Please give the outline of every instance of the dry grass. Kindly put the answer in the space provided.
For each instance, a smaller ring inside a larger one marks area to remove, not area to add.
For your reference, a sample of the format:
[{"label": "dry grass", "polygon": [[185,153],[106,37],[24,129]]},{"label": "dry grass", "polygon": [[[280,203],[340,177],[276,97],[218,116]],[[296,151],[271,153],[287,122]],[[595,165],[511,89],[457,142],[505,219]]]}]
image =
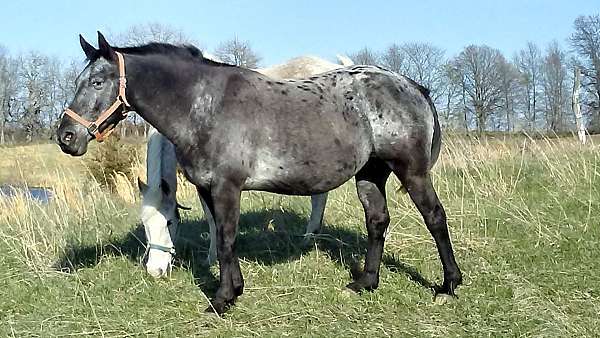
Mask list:
[{"label": "dry grass", "polygon": [[[137,216],[137,193],[126,178],[120,179],[115,193],[107,192],[88,178],[82,162],[62,154],[52,145],[0,149],[0,179],[4,182],[51,187],[57,196],[47,207],[22,197],[0,201],[0,295],[0,335],[11,336],[177,336],[330,336],[334,335],[381,336],[600,336],[599,276],[600,206],[598,145],[581,146],[571,139],[531,139],[526,137],[480,140],[449,136],[435,171],[435,184],[447,211],[457,258],[466,276],[459,299],[441,306],[433,302],[428,285],[441,279],[441,269],[434,244],[407,195],[397,192],[397,180],[390,180],[388,192],[392,219],[379,290],[358,296],[343,291],[351,261],[362,257],[365,248],[363,215],[351,182],[332,192],[326,211],[325,232],[312,247],[302,246],[300,238],[309,208],[308,199],[252,192],[243,194],[239,247],[247,291],[224,319],[202,312],[216,285],[217,268],[206,269],[197,264],[205,257],[207,224],[203,223],[193,188],[182,181],[178,194],[183,203],[194,206],[194,211],[184,215],[178,265],[169,280],[155,281],[146,275],[138,263],[144,251]],[[142,160],[135,169],[143,174]],[[270,222],[272,231],[261,230]]]}]

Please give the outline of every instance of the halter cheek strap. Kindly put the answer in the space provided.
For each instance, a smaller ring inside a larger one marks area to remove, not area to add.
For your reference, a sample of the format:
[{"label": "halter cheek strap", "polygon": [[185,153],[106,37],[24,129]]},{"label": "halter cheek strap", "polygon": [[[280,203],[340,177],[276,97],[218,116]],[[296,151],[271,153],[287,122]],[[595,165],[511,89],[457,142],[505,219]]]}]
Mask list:
[{"label": "halter cheek strap", "polygon": [[116,126],[116,123],[110,125],[102,132],[99,131],[99,126],[115,113],[119,107],[123,107],[121,113],[124,118],[128,112],[132,110],[130,105],[126,98],[126,83],[125,64],[123,55],[119,52],[115,52],[117,57],[119,72],[119,86],[118,95],[114,103],[110,107],[100,114],[100,115],[95,121],[91,122],[87,120],[72,110],[68,108],[65,109],[65,114],[69,116],[82,125],[87,128],[88,132],[95,137],[98,142],[101,142],[110,135]]}]

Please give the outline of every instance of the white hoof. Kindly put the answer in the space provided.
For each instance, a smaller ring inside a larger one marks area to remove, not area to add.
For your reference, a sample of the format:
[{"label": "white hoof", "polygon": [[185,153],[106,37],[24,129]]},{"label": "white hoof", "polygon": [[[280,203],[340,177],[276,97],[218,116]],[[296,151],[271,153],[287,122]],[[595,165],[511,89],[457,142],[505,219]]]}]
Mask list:
[{"label": "white hoof", "polygon": [[452,295],[444,294],[440,293],[435,296],[434,301],[436,305],[442,305],[453,302],[455,298],[456,297],[450,296]]}]

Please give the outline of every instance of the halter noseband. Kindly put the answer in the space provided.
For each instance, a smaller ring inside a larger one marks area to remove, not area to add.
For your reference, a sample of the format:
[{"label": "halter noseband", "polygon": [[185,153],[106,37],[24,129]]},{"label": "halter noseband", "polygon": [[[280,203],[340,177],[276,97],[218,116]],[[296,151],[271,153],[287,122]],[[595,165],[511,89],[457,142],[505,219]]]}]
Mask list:
[{"label": "halter noseband", "polygon": [[116,126],[116,123],[110,125],[101,133],[99,129],[100,125],[115,113],[119,107],[123,107],[121,113],[124,118],[131,109],[131,107],[126,98],[125,89],[126,91],[125,61],[122,54],[116,51],[119,71],[119,88],[118,95],[114,103],[110,107],[100,114],[100,116],[93,122],[91,122],[82,117],[72,110],[68,108],[65,109],[65,113],[80,124],[87,128],[88,132],[95,137],[98,142],[101,142],[110,135]]},{"label": "halter noseband", "polygon": [[175,248],[173,247],[163,246],[158,244],[150,243],[148,245],[148,249],[153,249],[168,253],[169,253],[174,256],[176,253]]},{"label": "halter noseband", "polygon": [[[165,246],[149,242],[147,246],[146,253],[147,254],[150,249],[153,249],[168,253],[174,256],[176,255],[176,251],[174,246]],[[168,220],[167,223],[167,227],[172,225],[173,224],[172,220]],[[176,217],[178,222],[179,222],[180,216],[178,210],[177,213]]]}]

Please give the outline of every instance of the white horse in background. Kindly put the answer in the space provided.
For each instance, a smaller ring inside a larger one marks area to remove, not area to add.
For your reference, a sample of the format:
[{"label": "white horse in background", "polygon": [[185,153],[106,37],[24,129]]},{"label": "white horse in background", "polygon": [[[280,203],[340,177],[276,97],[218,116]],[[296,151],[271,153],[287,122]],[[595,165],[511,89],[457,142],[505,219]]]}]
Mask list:
[{"label": "white horse in background", "polygon": [[[147,240],[147,258],[146,268],[149,274],[157,278],[165,276],[171,268],[175,250],[174,243],[180,218],[178,210],[180,207],[176,199],[177,180],[176,169],[177,162],[173,144],[152,127],[148,133],[147,154],[147,185],[138,179],[138,185],[142,195],[141,217],[144,227]],[[316,57],[306,56],[293,59],[284,64],[255,70],[273,78],[304,78],[334,69],[353,65],[352,61],[346,57],[337,55],[341,64],[334,64]],[[306,228],[305,237],[320,232],[327,199],[327,192],[311,196],[311,214]],[[210,245],[206,263],[209,265],[215,264],[217,258],[215,222],[201,197],[200,198],[210,233]]]},{"label": "white horse in background", "polygon": [[138,185],[142,196],[141,219],[144,225],[147,242],[147,251],[148,259],[146,263],[146,268],[149,274],[157,278],[165,275],[171,267],[172,258],[175,253],[173,238],[176,238],[177,229],[180,219],[176,197],[177,183],[176,169],[177,163],[174,146],[154,128],[150,128],[148,134],[146,166],[147,170],[147,184],[138,179]]}]

